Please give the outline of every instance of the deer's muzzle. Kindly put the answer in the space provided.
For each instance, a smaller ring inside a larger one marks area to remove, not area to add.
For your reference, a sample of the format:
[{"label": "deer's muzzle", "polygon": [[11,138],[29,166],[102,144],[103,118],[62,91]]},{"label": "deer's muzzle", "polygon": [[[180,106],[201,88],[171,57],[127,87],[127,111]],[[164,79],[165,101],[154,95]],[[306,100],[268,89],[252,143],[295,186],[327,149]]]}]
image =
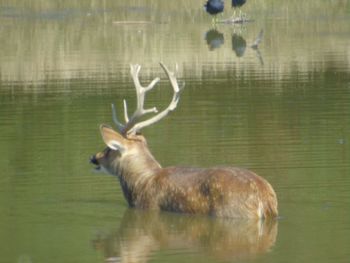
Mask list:
[{"label": "deer's muzzle", "polygon": [[100,169],[100,165],[95,155],[92,155],[90,158],[90,163],[94,164],[95,166],[96,164],[96,168],[94,169],[99,170]]}]

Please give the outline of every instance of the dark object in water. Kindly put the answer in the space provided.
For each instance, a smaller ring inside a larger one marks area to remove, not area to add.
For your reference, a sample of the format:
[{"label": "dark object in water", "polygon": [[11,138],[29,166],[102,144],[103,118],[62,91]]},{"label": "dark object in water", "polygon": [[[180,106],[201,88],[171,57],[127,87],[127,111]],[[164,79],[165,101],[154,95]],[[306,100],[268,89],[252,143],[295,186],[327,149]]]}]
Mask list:
[{"label": "dark object in water", "polygon": [[210,29],[205,35],[205,39],[209,47],[209,50],[213,50],[221,47],[224,43],[224,35],[220,32],[215,29]]},{"label": "dark object in water", "polygon": [[206,12],[207,12],[211,15],[217,15],[219,13],[223,12],[224,8],[224,2],[221,0],[208,0],[206,4],[204,5]]},{"label": "dark object in water", "polygon": [[[232,0],[232,8],[234,8],[234,12],[232,17],[235,17],[236,13],[236,10],[238,7],[239,11],[239,17],[242,19],[243,14],[241,10],[241,8],[246,2],[246,0]],[[246,16],[245,13],[244,16]]]},{"label": "dark object in water", "polygon": [[232,0],[232,6],[233,8],[237,8],[237,7],[239,8],[245,4],[246,2],[246,0]]},{"label": "dark object in water", "polygon": [[206,12],[214,16],[212,20],[212,22],[213,24],[217,22],[217,20],[216,15],[222,12],[223,12],[224,8],[224,2],[221,0],[208,0],[206,4],[204,6]]},{"label": "dark object in water", "polygon": [[232,49],[235,53],[237,57],[243,57],[244,53],[245,53],[246,47],[247,46],[246,41],[242,36],[235,34],[233,34],[232,37]]}]

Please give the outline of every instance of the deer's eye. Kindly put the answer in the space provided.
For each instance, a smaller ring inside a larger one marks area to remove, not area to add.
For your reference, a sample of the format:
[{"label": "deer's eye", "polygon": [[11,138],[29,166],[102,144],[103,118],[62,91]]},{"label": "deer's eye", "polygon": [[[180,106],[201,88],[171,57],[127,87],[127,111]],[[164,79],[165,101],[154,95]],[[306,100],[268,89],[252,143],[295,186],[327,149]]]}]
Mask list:
[{"label": "deer's eye", "polygon": [[108,147],[107,147],[104,152],[106,156],[107,155],[111,152],[109,151],[112,151],[112,149],[111,149]]}]

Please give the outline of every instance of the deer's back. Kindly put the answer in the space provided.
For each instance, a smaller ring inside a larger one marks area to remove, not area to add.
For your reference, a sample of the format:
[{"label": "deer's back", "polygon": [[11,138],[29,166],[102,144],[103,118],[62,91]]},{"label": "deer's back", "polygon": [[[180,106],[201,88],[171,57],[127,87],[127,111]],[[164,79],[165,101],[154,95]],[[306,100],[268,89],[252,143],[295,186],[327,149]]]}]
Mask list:
[{"label": "deer's back", "polygon": [[248,170],[234,167],[223,167],[204,169],[196,168],[170,167],[162,169],[153,179],[149,187],[152,188],[153,206],[155,206],[162,210],[187,213],[206,214],[221,217],[258,218],[277,216],[277,200],[275,192],[269,183],[263,178]]}]

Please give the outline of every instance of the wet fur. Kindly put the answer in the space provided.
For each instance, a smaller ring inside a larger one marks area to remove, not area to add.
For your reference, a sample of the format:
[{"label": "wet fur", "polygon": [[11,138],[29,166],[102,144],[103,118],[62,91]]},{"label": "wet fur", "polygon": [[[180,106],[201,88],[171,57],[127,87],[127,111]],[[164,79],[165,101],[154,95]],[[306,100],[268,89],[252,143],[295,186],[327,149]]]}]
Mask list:
[{"label": "wet fur", "polygon": [[145,138],[141,135],[137,135],[127,138],[123,137],[106,126],[101,126],[101,133],[107,145],[112,141],[118,141],[123,147],[122,151],[107,149],[95,155],[96,163],[110,173],[118,176],[125,197],[130,207],[194,214],[203,214],[220,217],[245,218],[272,218],[277,216],[277,200],[275,192],[269,183],[263,178],[248,170],[235,167],[197,168],[175,167],[162,168],[149,151]]},{"label": "wet fur", "polygon": [[277,214],[277,207],[276,196],[272,188],[266,180],[247,170],[231,167],[222,167],[205,169],[199,168],[170,167],[159,170],[152,176],[137,184],[128,184],[127,178],[122,177],[120,180],[124,194],[130,206],[142,208],[158,209],[168,211],[195,214],[204,214],[221,217],[246,218],[260,218],[275,217]]}]

